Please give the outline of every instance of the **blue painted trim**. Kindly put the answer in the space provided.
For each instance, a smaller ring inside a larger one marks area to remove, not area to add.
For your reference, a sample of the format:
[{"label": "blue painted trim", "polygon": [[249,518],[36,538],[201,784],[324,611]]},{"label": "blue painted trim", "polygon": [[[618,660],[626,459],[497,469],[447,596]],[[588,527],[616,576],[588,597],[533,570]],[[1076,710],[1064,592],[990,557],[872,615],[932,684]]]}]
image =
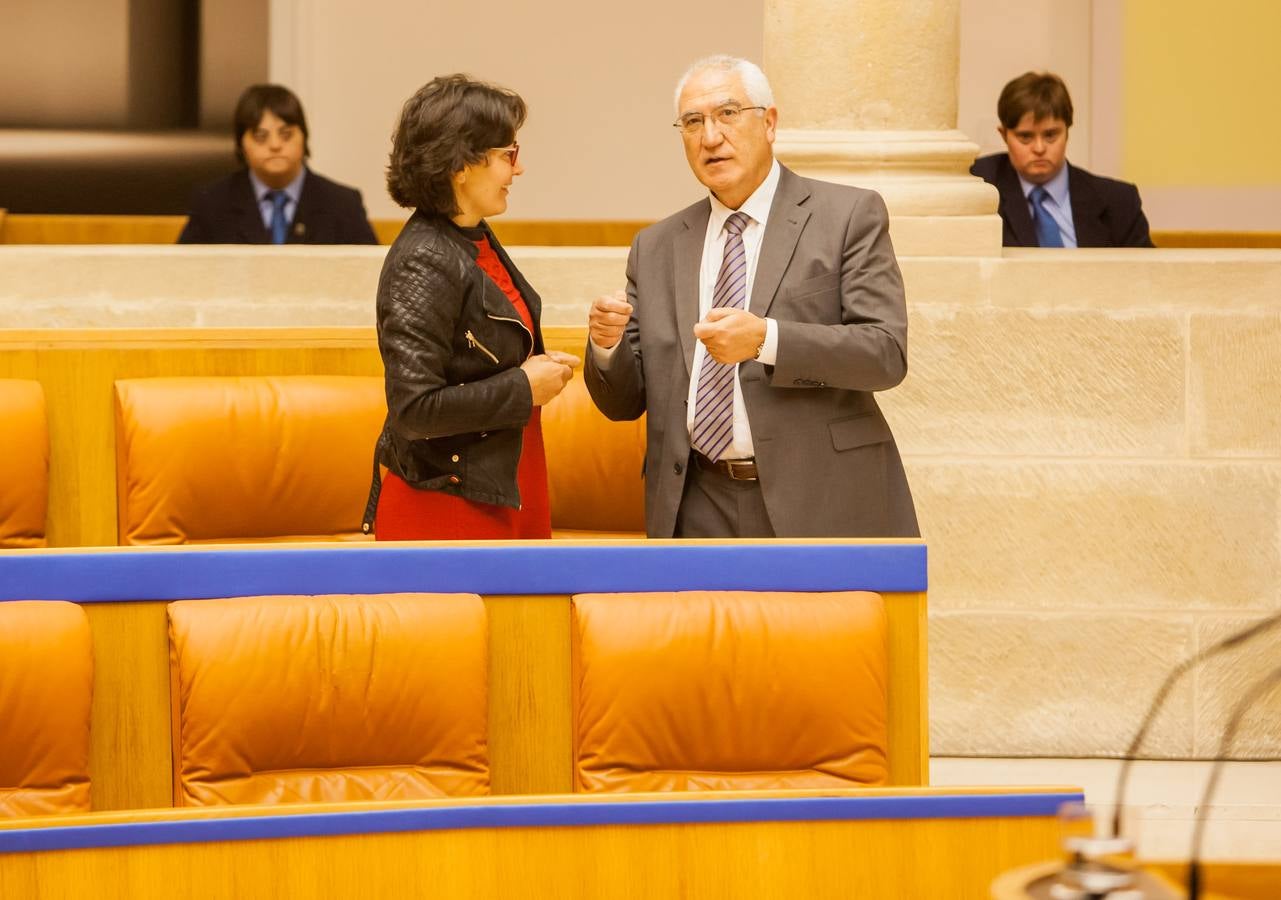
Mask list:
[{"label": "blue painted trim", "polygon": [[0,854],[98,848],[487,828],[560,827],[814,821],[846,821],[1055,816],[1063,803],[1084,801],[1082,793],[1046,793],[1036,794],[942,795],[910,797],[829,797],[578,803],[534,803],[515,805],[487,805],[338,812],[36,828],[0,832]]},{"label": "blue painted trim", "polygon": [[486,547],[369,545],[259,549],[195,549],[126,548],[93,553],[0,553],[0,600],[68,600],[86,602],[195,599],[274,594],[379,593],[424,591],[490,594],[566,594],[588,592],[691,590],[781,590],[814,591],[863,589],[884,592],[915,592],[927,590],[926,547],[922,544],[717,544],[597,546],[517,543]]}]

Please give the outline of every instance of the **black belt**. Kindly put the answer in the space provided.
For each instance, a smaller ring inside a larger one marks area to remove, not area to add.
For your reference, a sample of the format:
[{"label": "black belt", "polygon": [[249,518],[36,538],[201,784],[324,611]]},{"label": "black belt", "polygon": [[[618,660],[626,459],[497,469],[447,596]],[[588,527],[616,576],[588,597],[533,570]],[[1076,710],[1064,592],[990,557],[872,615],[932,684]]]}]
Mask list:
[{"label": "black belt", "polygon": [[742,481],[758,481],[757,467],[754,459],[724,459],[714,462],[700,452],[693,450],[690,457],[698,467],[706,471],[714,471],[733,480]]}]

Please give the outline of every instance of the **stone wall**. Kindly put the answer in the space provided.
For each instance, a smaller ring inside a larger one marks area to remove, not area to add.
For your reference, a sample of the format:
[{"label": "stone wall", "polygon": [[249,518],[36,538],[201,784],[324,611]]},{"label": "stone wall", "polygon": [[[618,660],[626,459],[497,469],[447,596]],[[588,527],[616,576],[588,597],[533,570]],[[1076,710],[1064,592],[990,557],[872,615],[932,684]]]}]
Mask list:
[{"label": "stone wall", "polygon": [[[1281,251],[1045,251],[1029,250],[992,258],[907,258],[902,261],[911,311],[910,375],[882,400],[904,453],[930,551],[932,752],[949,756],[1103,756],[1120,754],[1161,679],[1177,661],[1230,631],[1281,609]],[[96,248],[0,247],[0,322],[6,328],[369,325],[382,248]],[[1281,662],[1281,631],[1188,678],[1154,729],[1145,755],[1172,759],[1213,755],[1230,706],[1255,679]],[[548,326],[582,326],[590,297],[622,285],[625,249],[515,248],[512,254],[544,297]],[[1280,689],[1244,727],[1236,757],[1281,758]]]}]

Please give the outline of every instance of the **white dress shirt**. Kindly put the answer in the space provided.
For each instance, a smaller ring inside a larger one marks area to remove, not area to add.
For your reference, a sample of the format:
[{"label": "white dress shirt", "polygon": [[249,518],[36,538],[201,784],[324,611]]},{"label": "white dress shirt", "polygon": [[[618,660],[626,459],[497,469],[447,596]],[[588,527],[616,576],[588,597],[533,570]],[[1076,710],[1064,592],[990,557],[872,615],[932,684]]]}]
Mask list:
[{"label": "white dress shirt", "polygon": [[[729,209],[714,196],[710,196],[711,208],[704,244],[699,284],[699,320],[704,319],[711,308],[714,291],[722,261],[727,234],[724,228],[725,221],[735,211],[743,213],[750,218],[742,233],[746,262],[746,290],[745,305],[750,303],[763,237],[780,176],[780,165],[775,159],[766,178],[753,194],[736,210]],[[746,459],[754,457],[754,447],[740,383],[736,371],[733,380],[733,438],[721,457],[726,459]],[[708,350],[700,340],[696,345],[693,359],[687,413],[687,426],[692,434],[699,374]],[[776,321],[766,318],[767,333],[764,346],[758,358],[763,364],[773,365],[776,358],[778,338]]]},{"label": "white dress shirt", "polygon": [[[749,304],[766,225],[780,176],[780,165],[775,159],[766,178],[753,194],[736,210],[726,207],[714,195],[710,196],[711,210],[705,236],[699,282],[699,321],[705,318],[712,305],[713,294],[722,261],[727,233],[724,228],[725,221],[735,210],[750,217],[742,233],[746,262],[746,291],[745,304]],[[737,371],[733,380],[733,438],[721,457],[727,459],[746,459],[754,457],[754,447]],[[692,433],[699,372],[707,352],[703,342],[697,341],[695,347],[688,399],[686,426]],[[766,318],[767,334],[757,361],[767,365],[775,364],[778,344],[778,327],[774,319]],[[618,352],[627,341],[621,340],[614,347],[607,350],[591,343],[591,351],[602,368],[614,352]]]},{"label": "white dress shirt", "polygon": [[[251,169],[249,175],[251,183],[264,225],[270,235],[274,205],[268,195],[273,189],[260,180]],[[284,215],[287,223],[292,224],[300,198],[307,171],[307,166],[303,166],[296,177],[283,190],[287,197],[284,207]]]},{"label": "white dress shirt", "polygon": [[[1058,173],[1048,182],[1043,185],[1048,195],[1044,206],[1059,228],[1064,248],[1076,248],[1077,244],[1069,188],[1069,167],[1065,162]],[[1020,185],[1034,223],[1037,215],[1030,193],[1038,186],[1019,176]]]}]

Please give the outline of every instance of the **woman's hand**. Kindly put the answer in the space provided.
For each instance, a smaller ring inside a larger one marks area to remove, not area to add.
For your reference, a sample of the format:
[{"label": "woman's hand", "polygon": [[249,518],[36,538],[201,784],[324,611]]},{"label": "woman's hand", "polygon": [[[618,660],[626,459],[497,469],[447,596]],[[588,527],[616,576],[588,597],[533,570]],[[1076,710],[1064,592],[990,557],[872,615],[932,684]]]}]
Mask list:
[{"label": "woman's hand", "polygon": [[530,357],[520,367],[530,382],[534,406],[543,406],[562,391],[565,385],[571,380],[573,368],[581,364],[581,360],[574,355],[560,351],[552,350],[545,354]]}]

